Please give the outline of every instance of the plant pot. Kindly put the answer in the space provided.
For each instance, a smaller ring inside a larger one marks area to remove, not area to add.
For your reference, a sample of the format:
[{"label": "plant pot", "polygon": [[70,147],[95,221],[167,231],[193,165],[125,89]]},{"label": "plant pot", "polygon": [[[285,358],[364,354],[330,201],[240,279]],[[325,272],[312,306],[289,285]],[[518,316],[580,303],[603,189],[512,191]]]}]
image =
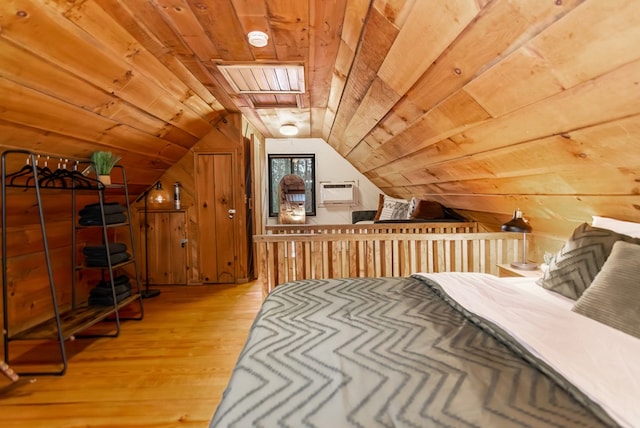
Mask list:
[{"label": "plant pot", "polygon": [[100,175],[99,174],[98,179],[103,185],[108,186],[106,185],[111,185],[111,179],[110,175]]}]

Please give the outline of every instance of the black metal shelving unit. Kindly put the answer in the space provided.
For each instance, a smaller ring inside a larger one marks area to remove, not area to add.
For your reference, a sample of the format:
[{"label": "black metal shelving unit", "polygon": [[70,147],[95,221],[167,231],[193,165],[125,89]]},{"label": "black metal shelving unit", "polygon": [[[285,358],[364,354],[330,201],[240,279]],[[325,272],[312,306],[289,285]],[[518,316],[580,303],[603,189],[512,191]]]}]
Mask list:
[{"label": "black metal shelving unit", "polygon": [[[72,169],[58,167],[55,171],[51,171],[45,162],[45,167],[39,167],[40,159],[46,155],[24,150],[8,150],[2,153],[2,260],[4,344],[4,356],[6,361],[15,364],[10,358],[10,342],[20,340],[54,340],[58,342],[61,366],[59,370],[17,373],[23,375],[61,375],[65,373],[68,365],[65,341],[78,337],[118,336],[120,332],[121,309],[137,301],[139,305],[139,316],[130,319],[142,320],[144,314],[141,290],[141,284],[136,251],[125,167],[116,165],[113,171],[119,171],[121,180],[118,184],[105,186],[95,178],[89,177],[84,173],[91,164],[89,160],[71,160]],[[9,314],[11,308],[10,301],[7,263],[8,259],[7,246],[7,214],[8,190],[12,188],[27,190],[32,189],[35,194],[52,304],[53,317],[21,331],[12,331]],[[72,244],[72,264],[74,271],[71,277],[71,303],[70,308],[61,309],[58,303],[45,222],[42,193],[53,189],[71,192],[72,228],[71,234]],[[106,267],[87,267],[80,264],[77,259],[77,231],[84,228],[100,228],[102,232],[102,243],[108,247],[110,229],[127,227],[131,245],[132,257],[120,263],[112,263],[110,251],[106,251]],[[109,306],[90,306],[87,301],[79,302],[76,293],[76,284],[77,272],[82,269],[102,269],[103,277],[109,280],[114,304]],[[82,226],[78,224],[77,216],[76,196],[79,192],[92,192],[96,194],[100,209],[101,224],[93,226]],[[105,199],[108,192],[123,192],[126,203],[126,223],[108,224],[105,215]],[[132,287],[131,295],[117,302],[114,279],[114,272],[127,265],[133,265],[135,287]],[[85,335],[79,336],[78,334],[109,317],[115,321],[115,332],[107,334]],[[15,172],[7,173],[7,156],[24,156],[27,160],[23,168]]]}]

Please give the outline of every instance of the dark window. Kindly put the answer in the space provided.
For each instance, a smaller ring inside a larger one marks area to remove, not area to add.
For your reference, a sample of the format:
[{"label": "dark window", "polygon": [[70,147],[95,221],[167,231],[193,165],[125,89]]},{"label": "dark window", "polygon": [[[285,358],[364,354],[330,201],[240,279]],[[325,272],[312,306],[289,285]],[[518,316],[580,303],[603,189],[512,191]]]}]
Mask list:
[{"label": "dark window", "polygon": [[316,216],[315,203],[315,154],[298,154],[294,155],[280,154],[270,154],[268,157],[269,179],[269,217],[277,217],[279,212],[278,187],[281,179],[286,175],[291,174],[295,174],[301,177],[305,184],[305,208],[307,216]]}]

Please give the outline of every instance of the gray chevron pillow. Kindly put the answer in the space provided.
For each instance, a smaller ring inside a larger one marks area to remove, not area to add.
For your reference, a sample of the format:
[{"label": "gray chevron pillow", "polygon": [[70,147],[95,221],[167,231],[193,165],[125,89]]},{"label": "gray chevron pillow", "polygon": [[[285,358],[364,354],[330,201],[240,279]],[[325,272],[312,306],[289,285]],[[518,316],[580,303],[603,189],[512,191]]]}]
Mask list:
[{"label": "gray chevron pillow", "polygon": [[640,244],[640,239],[634,238],[605,229],[596,228],[584,223],[576,228],[571,237],[551,261],[548,269],[538,284],[548,289],[575,300],[577,300],[589,286],[602,267],[609,255],[615,242],[620,240],[633,243]]},{"label": "gray chevron pillow", "polygon": [[640,338],[640,246],[629,243],[618,241],[614,245],[610,255],[591,285],[577,301],[572,310],[634,336]]}]

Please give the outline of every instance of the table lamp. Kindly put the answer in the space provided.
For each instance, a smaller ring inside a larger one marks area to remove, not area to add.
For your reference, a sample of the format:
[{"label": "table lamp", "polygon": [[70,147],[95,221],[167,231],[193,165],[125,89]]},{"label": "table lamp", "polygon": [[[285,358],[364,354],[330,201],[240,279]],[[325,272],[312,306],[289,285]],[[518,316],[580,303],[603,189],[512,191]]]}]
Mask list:
[{"label": "table lamp", "polygon": [[532,228],[530,225],[522,216],[522,211],[518,208],[514,213],[513,218],[509,221],[501,226],[501,230],[505,232],[510,232],[523,233],[523,245],[522,262],[517,262],[515,261],[511,263],[511,267],[522,270],[533,270],[537,269],[537,264],[527,262],[527,234],[532,232]]}]

